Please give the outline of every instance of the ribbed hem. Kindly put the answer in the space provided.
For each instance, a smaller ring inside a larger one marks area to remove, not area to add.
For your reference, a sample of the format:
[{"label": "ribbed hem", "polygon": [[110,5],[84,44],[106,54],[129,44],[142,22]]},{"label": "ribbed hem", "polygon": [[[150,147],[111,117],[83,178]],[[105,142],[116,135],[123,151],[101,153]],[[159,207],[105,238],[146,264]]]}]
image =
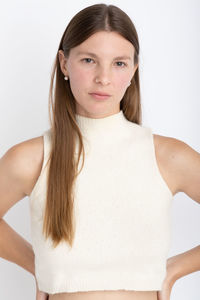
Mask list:
[{"label": "ribbed hem", "polygon": [[64,282],[60,283],[46,282],[42,284],[40,281],[38,283],[39,289],[44,292],[51,294],[69,292],[89,291],[102,290],[124,290],[147,291],[152,291],[156,290],[157,291],[162,289],[162,281],[160,277],[152,277],[124,279],[109,278],[109,281],[104,278],[94,278],[89,280],[85,279],[77,280],[72,280],[68,279]]}]

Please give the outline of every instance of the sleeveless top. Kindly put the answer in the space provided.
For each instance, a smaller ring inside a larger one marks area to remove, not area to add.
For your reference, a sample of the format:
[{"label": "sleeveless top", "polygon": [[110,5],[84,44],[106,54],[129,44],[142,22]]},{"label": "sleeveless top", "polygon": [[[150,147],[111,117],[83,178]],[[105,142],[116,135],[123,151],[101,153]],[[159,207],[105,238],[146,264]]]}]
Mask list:
[{"label": "sleeveless top", "polygon": [[163,281],[166,275],[166,266],[171,240],[171,208],[173,195],[159,171],[156,159],[152,130],[147,127],[128,121],[121,109],[118,113],[98,119],[86,117],[76,114],[76,119],[82,134],[86,156],[83,168],[76,180],[74,209],[76,217],[76,227],[74,244],[72,249],[66,242],[62,242],[53,250],[50,238],[44,239],[42,229],[46,191],[46,182],[48,167],[47,161],[51,147],[51,129],[46,130],[43,134],[44,140],[44,158],[41,172],[33,189],[29,196],[31,225],[31,235],[33,250],[35,254],[35,274],[39,289],[50,294],[68,292],[103,290],[129,290],[144,291],[161,290]]}]

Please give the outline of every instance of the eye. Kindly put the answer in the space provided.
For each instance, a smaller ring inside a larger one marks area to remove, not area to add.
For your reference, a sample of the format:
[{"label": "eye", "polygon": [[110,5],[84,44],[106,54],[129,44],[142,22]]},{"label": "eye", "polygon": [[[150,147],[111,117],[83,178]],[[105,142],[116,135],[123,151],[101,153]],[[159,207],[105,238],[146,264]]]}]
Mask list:
[{"label": "eye", "polygon": [[88,60],[93,60],[90,58],[85,58],[81,60],[83,61],[87,61],[88,63]]},{"label": "eye", "polygon": [[[124,67],[128,65],[127,64],[123,62],[119,61],[116,63],[120,63],[124,64]],[[120,66],[119,64],[118,66]]]}]

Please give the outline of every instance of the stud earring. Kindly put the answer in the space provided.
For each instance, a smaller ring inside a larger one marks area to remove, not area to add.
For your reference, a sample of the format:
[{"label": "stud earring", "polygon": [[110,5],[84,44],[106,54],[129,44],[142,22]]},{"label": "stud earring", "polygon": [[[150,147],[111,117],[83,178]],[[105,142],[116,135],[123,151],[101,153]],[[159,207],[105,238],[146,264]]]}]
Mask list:
[{"label": "stud earring", "polygon": [[68,76],[65,76],[64,79],[67,80],[68,80]]}]

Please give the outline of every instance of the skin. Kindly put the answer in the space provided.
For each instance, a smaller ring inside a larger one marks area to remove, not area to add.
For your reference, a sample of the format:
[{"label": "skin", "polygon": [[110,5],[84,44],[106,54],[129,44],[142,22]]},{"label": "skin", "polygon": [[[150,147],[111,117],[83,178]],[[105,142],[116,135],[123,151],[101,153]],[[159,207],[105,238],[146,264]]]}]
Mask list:
[{"label": "skin", "polygon": [[[134,49],[131,43],[115,33],[100,32],[96,34],[77,47],[73,48],[68,59],[65,58],[62,51],[59,51],[60,66],[64,76],[69,76],[70,80],[70,85],[76,101],[77,113],[84,116],[96,118],[104,117],[118,112],[120,101],[127,88],[130,81],[134,75],[135,69],[133,60],[127,61],[119,60],[129,64],[124,68],[118,62],[113,60],[115,56],[128,55],[133,58]],[[34,262],[34,253],[31,245],[10,227],[2,218],[10,208],[26,196],[29,196],[40,174],[43,161],[43,137],[40,136],[12,146],[0,159],[0,257],[4,258],[17,264],[25,269],[35,277]],[[183,192],[196,202],[200,204],[200,154],[184,142],[174,138],[154,134],[154,143],[157,162],[160,173],[174,196],[177,192]],[[183,254],[169,258],[167,262],[167,273],[162,290],[158,293],[155,291],[140,292],[128,291],[117,291],[113,292],[109,291],[100,292],[64,294],[49,296],[51,300],[63,300],[67,299],[80,300],[116,299],[123,300],[169,300],[172,287],[177,279],[200,269],[200,247],[196,247]],[[100,102],[92,98],[88,93],[96,90],[106,92],[111,94],[109,100]],[[88,51],[95,53],[98,57],[87,62],[80,60],[88,56],[77,57],[77,52],[81,50]],[[36,300],[44,300],[48,299],[48,295],[38,289],[36,279]],[[94,80],[98,78],[98,83]]]}]

